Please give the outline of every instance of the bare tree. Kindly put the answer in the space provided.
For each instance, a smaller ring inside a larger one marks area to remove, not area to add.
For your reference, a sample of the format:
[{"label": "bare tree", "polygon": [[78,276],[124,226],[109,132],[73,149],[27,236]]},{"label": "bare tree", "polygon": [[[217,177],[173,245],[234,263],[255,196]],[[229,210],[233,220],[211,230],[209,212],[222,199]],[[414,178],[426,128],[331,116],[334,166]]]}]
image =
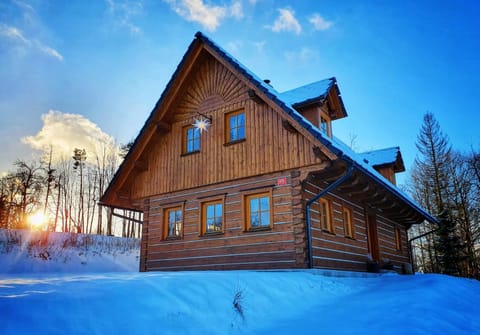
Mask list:
[{"label": "bare tree", "polygon": [[83,171],[85,166],[85,162],[87,158],[85,149],[81,149],[75,148],[74,151],[74,156],[72,157],[74,161],[74,169],[79,171],[80,178],[79,189],[79,209],[77,219],[77,225],[76,223],[77,232],[83,232],[85,229],[84,205],[83,181]]}]

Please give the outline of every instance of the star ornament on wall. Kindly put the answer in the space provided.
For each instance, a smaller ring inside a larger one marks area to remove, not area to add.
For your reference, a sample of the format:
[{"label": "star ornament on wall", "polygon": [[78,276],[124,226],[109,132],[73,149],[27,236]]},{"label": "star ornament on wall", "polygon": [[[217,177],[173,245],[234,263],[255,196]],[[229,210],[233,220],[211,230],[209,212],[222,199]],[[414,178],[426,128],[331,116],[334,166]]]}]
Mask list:
[{"label": "star ornament on wall", "polygon": [[202,117],[199,119],[195,119],[193,126],[200,131],[201,134],[204,131],[208,131],[208,129],[211,125],[211,121],[207,118]]}]

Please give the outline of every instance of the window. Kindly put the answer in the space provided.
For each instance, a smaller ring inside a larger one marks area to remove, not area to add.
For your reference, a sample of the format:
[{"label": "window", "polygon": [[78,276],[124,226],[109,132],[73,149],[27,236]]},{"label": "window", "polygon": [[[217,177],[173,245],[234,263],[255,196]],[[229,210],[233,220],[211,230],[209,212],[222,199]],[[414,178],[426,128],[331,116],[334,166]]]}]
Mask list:
[{"label": "window", "polygon": [[321,229],[327,231],[331,232],[333,231],[331,221],[330,206],[330,202],[326,199],[321,198],[319,202],[320,206],[320,221]]},{"label": "window", "polygon": [[206,234],[219,233],[223,232],[223,200],[214,201],[208,202],[202,204],[202,234]]},{"label": "window", "polygon": [[344,231],[344,235],[347,237],[353,238],[353,223],[352,212],[349,208],[345,208],[345,206],[342,211],[343,215]]},{"label": "window", "polygon": [[182,229],[183,215],[182,207],[177,207],[173,208],[165,209],[164,216],[164,239],[175,238],[181,238],[182,233]]},{"label": "window", "polygon": [[329,137],[331,137],[332,136],[331,131],[331,120],[329,116],[322,112],[320,115],[320,130],[324,133]]},{"label": "window", "polygon": [[401,230],[397,227],[395,227],[395,238],[396,250],[401,251],[402,249],[402,245]]},{"label": "window", "polygon": [[234,142],[244,140],[246,136],[245,131],[245,113],[243,109],[238,111],[232,112],[226,115],[226,142]]},{"label": "window", "polygon": [[200,151],[200,130],[197,128],[193,126],[183,127],[183,153],[186,154],[192,153]]},{"label": "window", "polygon": [[248,195],[245,197],[246,213],[246,230],[254,230],[260,228],[266,228],[271,227],[272,223],[271,206],[271,192]]}]

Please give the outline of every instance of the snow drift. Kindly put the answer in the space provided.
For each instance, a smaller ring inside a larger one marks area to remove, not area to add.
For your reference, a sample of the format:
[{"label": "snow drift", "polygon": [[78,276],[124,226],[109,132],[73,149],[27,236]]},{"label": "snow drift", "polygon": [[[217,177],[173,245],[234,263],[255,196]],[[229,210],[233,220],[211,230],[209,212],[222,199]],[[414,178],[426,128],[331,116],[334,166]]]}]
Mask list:
[{"label": "snow drift", "polygon": [[[138,242],[106,237],[73,236],[57,234],[21,236],[21,241],[15,242],[15,233],[6,239],[5,230],[0,232],[0,334],[242,334],[476,334],[480,328],[480,285],[478,281],[439,275],[423,275],[405,276],[394,274],[372,274],[311,270],[287,271],[215,271],[139,273],[135,272],[107,272],[113,270],[136,268],[138,261]],[[41,269],[43,273],[34,272]]]}]

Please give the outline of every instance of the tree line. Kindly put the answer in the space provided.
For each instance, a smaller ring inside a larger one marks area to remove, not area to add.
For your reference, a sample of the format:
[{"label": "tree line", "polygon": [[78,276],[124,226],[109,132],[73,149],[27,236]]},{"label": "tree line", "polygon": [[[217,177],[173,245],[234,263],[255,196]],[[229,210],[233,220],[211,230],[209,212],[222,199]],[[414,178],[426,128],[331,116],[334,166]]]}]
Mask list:
[{"label": "tree line", "polygon": [[409,190],[414,199],[427,210],[438,218],[439,224],[426,223],[412,227],[409,232],[412,243],[412,248],[416,269],[425,272],[433,272],[480,279],[480,151],[473,148],[467,152],[462,152],[453,148],[449,141],[448,136],[442,131],[438,122],[432,113],[426,113],[416,143],[418,154],[415,160],[410,179]]},{"label": "tree line", "polygon": [[[18,160],[13,163],[14,170],[0,178],[0,228],[11,229],[17,229],[36,228],[49,231],[72,232],[79,233],[113,235],[116,227],[116,234],[125,237],[140,237],[141,228],[138,222],[142,216],[137,212],[123,211],[121,219],[115,219],[111,209],[98,206],[98,202],[114,175],[121,161],[125,156],[131,146],[131,142],[119,149],[114,145],[103,145],[99,152],[88,153],[85,149],[77,148],[72,148],[72,156],[54,160],[55,153],[52,147],[46,150],[42,158],[30,161]],[[42,217],[41,222],[30,222],[33,217]],[[34,227],[37,223],[42,226]]]}]

